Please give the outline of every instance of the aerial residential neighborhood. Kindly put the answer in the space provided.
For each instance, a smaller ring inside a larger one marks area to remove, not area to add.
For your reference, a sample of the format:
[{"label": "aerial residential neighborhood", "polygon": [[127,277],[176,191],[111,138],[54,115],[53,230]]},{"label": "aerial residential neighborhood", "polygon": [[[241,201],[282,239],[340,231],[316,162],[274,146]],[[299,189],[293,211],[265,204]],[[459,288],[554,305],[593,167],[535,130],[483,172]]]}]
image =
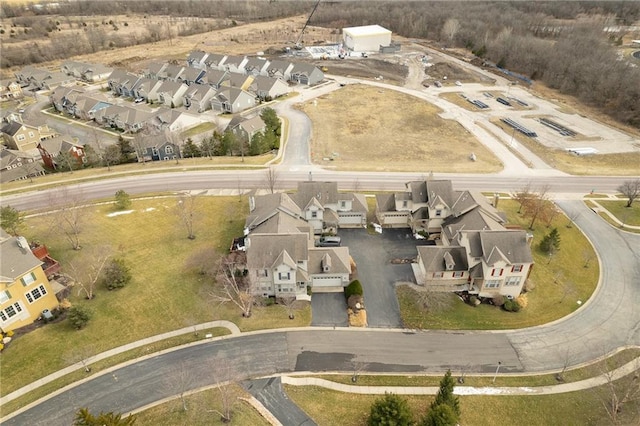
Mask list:
[{"label": "aerial residential neighborhood", "polygon": [[328,2],[324,1],[152,2],[26,2],[11,0],[0,5],[0,135],[0,424],[167,424],[376,425],[639,424],[640,345],[638,297],[640,238],[640,119],[637,106],[640,87],[640,6],[632,2]]}]

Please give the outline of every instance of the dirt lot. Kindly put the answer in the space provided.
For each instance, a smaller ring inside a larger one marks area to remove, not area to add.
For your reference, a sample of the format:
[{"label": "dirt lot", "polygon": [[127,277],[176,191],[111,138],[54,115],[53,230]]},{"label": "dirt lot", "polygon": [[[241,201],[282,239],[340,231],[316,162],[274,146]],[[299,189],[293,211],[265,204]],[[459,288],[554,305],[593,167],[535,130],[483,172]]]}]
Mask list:
[{"label": "dirt lot", "polygon": [[[457,122],[443,119],[438,116],[439,109],[430,104],[400,93],[359,85],[349,85],[342,89],[304,104],[301,108],[313,121],[312,150],[312,162],[341,170],[407,171],[441,172],[480,173],[496,172],[502,169],[499,161]],[[473,152],[478,157],[476,162],[470,161],[468,157]]]},{"label": "dirt lot", "polygon": [[370,79],[382,77],[384,82],[388,83],[403,84],[408,72],[408,68],[403,65],[380,59],[368,58],[349,58],[342,60],[338,59],[334,60],[319,60],[311,62],[319,68],[327,67],[327,74],[339,75],[349,77]]}]

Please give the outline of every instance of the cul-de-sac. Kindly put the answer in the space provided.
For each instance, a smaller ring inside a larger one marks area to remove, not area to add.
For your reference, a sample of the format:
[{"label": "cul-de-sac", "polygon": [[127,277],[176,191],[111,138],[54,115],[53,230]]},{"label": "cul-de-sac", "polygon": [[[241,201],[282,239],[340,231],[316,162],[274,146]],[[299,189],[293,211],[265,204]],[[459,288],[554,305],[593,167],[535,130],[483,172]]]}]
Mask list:
[{"label": "cul-de-sac", "polygon": [[628,1],[466,2],[275,0],[202,1],[146,0],[133,2],[5,0],[0,6],[0,423],[7,425],[512,425],[639,425],[640,419],[640,4]]}]

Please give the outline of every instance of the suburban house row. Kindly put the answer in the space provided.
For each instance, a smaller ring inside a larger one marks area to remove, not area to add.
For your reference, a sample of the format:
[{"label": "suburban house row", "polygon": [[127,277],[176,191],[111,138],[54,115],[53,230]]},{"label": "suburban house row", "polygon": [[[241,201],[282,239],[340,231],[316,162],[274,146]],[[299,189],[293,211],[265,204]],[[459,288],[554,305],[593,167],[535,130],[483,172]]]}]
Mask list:
[{"label": "suburban house row", "polygon": [[437,245],[418,246],[418,255],[413,267],[416,283],[435,291],[463,291],[482,297],[490,298],[499,294],[508,297],[516,297],[520,295],[533,267],[533,260],[531,251],[532,235],[521,229],[506,228],[506,216],[495,207],[498,198],[494,197],[494,205],[490,204],[484,195],[466,190],[454,191],[450,180],[427,180],[407,182],[406,191],[376,196],[376,219],[383,228],[410,228],[412,232],[434,240]]}]

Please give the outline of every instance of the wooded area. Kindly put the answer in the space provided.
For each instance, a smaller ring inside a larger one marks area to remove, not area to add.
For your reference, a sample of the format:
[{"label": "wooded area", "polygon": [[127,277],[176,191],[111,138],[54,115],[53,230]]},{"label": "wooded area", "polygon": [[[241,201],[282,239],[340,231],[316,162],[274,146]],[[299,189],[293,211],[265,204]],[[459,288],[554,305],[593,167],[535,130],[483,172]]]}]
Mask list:
[{"label": "wooded area", "polygon": [[[626,34],[625,26],[635,24],[640,18],[640,3],[625,1],[576,2],[572,1],[523,2],[419,2],[325,1],[314,14],[311,25],[333,28],[362,25],[379,24],[404,37],[425,39],[437,42],[443,47],[463,47],[501,67],[524,75],[598,108],[621,122],[640,128],[640,68],[631,64],[634,59],[622,56],[617,49]],[[59,3],[57,8],[48,7],[24,9],[22,5],[3,1],[0,10],[4,32],[13,31],[9,41],[28,40],[37,34],[40,42],[34,40],[27,49],[4,40],[1,67],[22,66],[112,48],[170,39],[177,36],[204,32],[244,22],[261,21],[309,13],[314,1],[202,1],[132,1],[112,2],[86,1]],[[143,15],[146,22],[138,35],[126,37],[118,33],[117,27],[126,24],[110,19],[117,15],[130,16],[135,14]],[[73,24],[78,28],[75,34],[56,34],[61,16],[73,17],[90,16],[105,16],[104,23],[88,25],[79,21]],[[161,16],[181,17],[182,23],[172,31],[162,21]]]}]

